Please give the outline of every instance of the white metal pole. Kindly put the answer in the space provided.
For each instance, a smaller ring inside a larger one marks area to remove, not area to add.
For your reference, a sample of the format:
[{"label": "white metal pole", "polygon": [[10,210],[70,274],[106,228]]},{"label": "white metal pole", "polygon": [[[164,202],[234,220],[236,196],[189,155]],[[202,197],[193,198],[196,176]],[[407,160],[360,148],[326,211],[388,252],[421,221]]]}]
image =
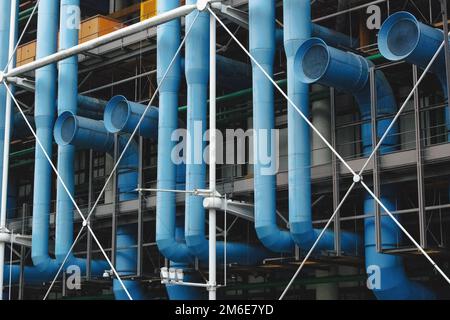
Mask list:
[{"label": "white metal pole", "polygon": [[141,22],[134,24],[78,45],[64,50],[61,50],[51,55],[42,58],[19,67],[14,68],[6,73],[5,77],[11,77],[18,76],[45,66],[65,59],[72,56],[86,52],[101,46],[139,32],[144,31],[153,27],[186,15],[196,9],[196,5],[184,5],[170,11],[165,12]]},{"label": "white metal pole", "polygon": [[[5,121],[4,144],[3,157],[2,180],[1,206],[0,217],[0,233],[6,233],[7,201],[9,162],[10,138],[12,101],[11,96],[7,94],[6,97]],[[15,40],[16,26],[17,0],[11,0],[10,30],[9,35],[9,58],[14,52],[15,44],[14,38]],[[0,244],[0,300],[3,300],[3,286],[4,266],[5,242],[1,241]],[[13,62],[7,67],[10,71],[13,67]]]},{"label": "white metal pole", "polygon": [[[209,156],[210,160],[209,169],[209,188],[215,197],[216,189],[216,21],[214,16],[210,14],[210,116],[210,122],[209,126],[210,132]],[[210,209],[209,212],[209,285],[208,289],[209,293],[209,300],[216,300],[216,291],[217,287],[216,274],[216,209]]]}]

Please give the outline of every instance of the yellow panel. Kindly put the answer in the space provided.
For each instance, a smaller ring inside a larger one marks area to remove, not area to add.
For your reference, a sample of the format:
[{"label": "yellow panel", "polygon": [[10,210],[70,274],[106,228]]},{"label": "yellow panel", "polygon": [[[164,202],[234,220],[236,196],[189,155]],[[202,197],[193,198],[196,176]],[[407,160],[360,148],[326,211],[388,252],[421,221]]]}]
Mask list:
[{"label": "yellow panel", "polygon": [[150,18],[156,15],[157,15],[157,0],[146,0],[148,1],[141,2],[140,19],[142,21]]}]

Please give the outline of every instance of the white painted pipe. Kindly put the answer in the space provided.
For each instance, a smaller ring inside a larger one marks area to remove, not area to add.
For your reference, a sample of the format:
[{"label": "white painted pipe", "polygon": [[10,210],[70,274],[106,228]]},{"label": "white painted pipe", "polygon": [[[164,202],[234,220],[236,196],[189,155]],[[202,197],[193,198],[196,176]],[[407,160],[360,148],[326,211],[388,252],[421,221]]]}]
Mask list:
[{"label": "white painted pipe", "polygon": [[[5,122],[4,143],[2,177],[1,209],[0,214],[0,233],[6,232],[7,204],[8,182],[9,166],[10,140],[11,140],[11,118],[12,100],[10,95],[7,95],[6,99]],[[17,0],[11,0],[11,16],[10,21],[9,44],[8,56],[10,57],[13,55],[15,46],[16,22],[17,18]],[[4,266],[5,242],[0,241],[0,300],[3,300],[3,286]],[[8,64],[8,70],[13,69],[13,63]]]},{"label": "white painted pipe", "polygon": [[[209,171],[209,188],[213,194],[215,194],[216,188],[216,22],[214,16],[210,14],[210,126],[210,133],[209,156],[210,160]],[[209,284],[208,288],[209,294],[209,300],[216,300],[216,289],[217,284],[216,275],[216,209],[210,209],[209,212]]]},{"label": "white painted pipe", "polygon": [[81,44],[61,51],[30,63],[13,69],[6,73],[5,77],[11,77],[18,76],[70,57],[96,48],[100,46],[125,37],[148,29],[172,20],[186,15],[196,9],[196,5],[185,5],[170,11],[169,11],[135,24]]}]

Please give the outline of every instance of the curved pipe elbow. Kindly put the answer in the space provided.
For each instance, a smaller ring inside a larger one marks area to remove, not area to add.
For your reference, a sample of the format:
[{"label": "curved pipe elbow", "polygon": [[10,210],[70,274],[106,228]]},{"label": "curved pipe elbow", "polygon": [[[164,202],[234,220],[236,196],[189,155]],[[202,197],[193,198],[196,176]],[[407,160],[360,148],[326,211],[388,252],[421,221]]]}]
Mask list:
[{"label": "curved pipe elbow", "polygon": [[[364,154],[370,154],[372,148],[371,135],[371,113],[370,86],[369,75],[372,64],[364,58],[350,52],[346,52],[327,46],[323,40],[316,38],[311,38],[303,43],[298,50],[296,55],[295,66],[299,80],[305,83],[319,83],[328,86],[353,94],[358,103],[362,120],[366,122],[362,126],[362,137]],[[384,75],[381,71],[377,70],[375,74],[375,78],[377,93],[377,112],[378,116],[393,115],[397,109],[395,98],[392,89]],[[380,151],[384,153],[394,150],[398,141],[398,125],[395,124],[386,138]],[[378,121],[377,132],[378,136],[382,136],[391,122],[390,118]]]},{"label": "curved pipe elbow", "polygon": [[[114,97],[107,103],[104,115],[104,122],[107,132],[114,133],[124,132],[132,134],[138,124],[147,107],[137,103],[128,101],[124,96],[119,95]],[[158,108],[151,106],[145,114],[144,118],[139,127],[138,132],[139,135],[147,138],[156,139],[158,131]]]},{"label": "curved pipe elbow", "polygon": [[[443,41],[444,35],[442,30],[426,25],[418,21],[415,16],[408,12],[402,11],[392,15],[383,23],[378,36],[378,46],[381,54],[387,59],[393,61],[405,60],[411,64],[415,64],[422,68],[426,67]],[[437,59],[433,64],[431,70],[441,78],[445,73],[445,51],[442,49]]]},{"label": "curved pipe elbow", "polygon": [[[300,222],[296,223],[291,223],[291,228],[290,228],[292,237],[297,245],[304,250],[310,250],[322,231],[322,229],[314,229],[311,222]],[[342,231],[340,240],[341,246],[341,251],[349,255],[359,255],[361,244],[361,240],[359,236],[350,232]],[[334,231],[326,230],[317,245],[315,250],[321,251],[334,250],[335,246],[335,236]]]},{"label": "curved pipe elbow", "polygon": [[295,245],[290,232],[286,230],[282,230],[276,225],[270,224],[260,226],[255,227],[258,238],[262,243],[265,247],[274,252],[283,253],[292,253],[295,247]]},{"label": "curved pipe elbow", "polygon": [[185,243],[179,242],[175,240],[174,236],[170,235],[165,235],[157,231],[157,237],[156,241],[158,249],[163,256],[168,259],[172,261],[183,263],[192,263],[194,260],[193,255],[192,257],[191,252]]}]

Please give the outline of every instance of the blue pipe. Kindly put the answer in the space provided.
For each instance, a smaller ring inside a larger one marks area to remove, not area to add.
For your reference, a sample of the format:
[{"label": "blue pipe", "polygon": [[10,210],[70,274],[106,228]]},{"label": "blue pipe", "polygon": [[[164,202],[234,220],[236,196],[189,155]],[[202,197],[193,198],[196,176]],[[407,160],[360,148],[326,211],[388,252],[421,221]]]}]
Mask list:
[{"label": "blue pipe", "polygon": [[[254,143],[254,187],[255,209],[255,227],[259,240],[269,249],[275,252],[292,252],[294,248],[294,242],[289,231],[279,229],[276,220],[276,172],[263,173],[269,170],[270,165],[261,163],[259,157],[261,152],[259,143]],[[249,0],[249,9],[250,52],[253,56],[269,75],[273,75],[274,62],[276,49],[275,36],[275,1]],[[266,134],[267,147],[263,154],[273,154],[271,139],[271,131],[275,129],[274,96],[274,87],[255,63],[253,69],[253,128],[258,135]]]},{"label": "blue pipe", "polygon": [[[196,287],[180,286],[179,285],[167,284],[166,287],[167,294],[170,300],[204,300],[206,291],[204,289]],[[178,263],[171,261],[170,264],[170,268],[183,269],[184,273],[184,282],[194,282],[198,283],[202,280],[192,274],[188,264],[184,263]],[[185,242],[185,231],[183,227],[176,227],[176,241],[181,242]],[[183,175],[183,180],[185,178]]]},{"label": "blue pipe", "polygon": [[[338,47],[357,48],[359,44],[359,40],[357,38],[353,38],[347,35],[314,23],[312,23],[311,26],[312,30],[311,31],[313,37],[321,38],[323,40],[329,45],[334,47]],[[276,42],[277,46],[283,44],[284,40],[284,33],[283,28],[277,28],[275,32]]]},{"label": "blue pipe", "polygon": [[[56,229],[55,232],[55,255],[58,262],[62,263],[73,242],[73,234],[74,230],[73,219],[73,206],[70,196],[74,197],[75,189],[75,183],[74,179],[75,173],[74,166],[75,150],[75,146],[69,145],[60,145],[58,148],[58,160],[57,165],[58,171],[70,194],[64,189],[60,179],[57,179]],[[76,115],[78,103],[77,99],[78,91],[78,57],[74,56],[58,62],[58,97],[57,101],[58,111],[58,116],[67,111],[73,112]],[[78,26],[70,28],[69,24],[74,18],[74,8],[80,9],[80,0],[61,0],[60,11],[60,34],[59,45],[62,50],[78,45]]]},{"label": "blue pipe", "polygon": [[[373,64],[360,56],[329,47],[320,39],[313,38],[305,42],[299,49],[297,55],[296,69],[299,73],[299,78],[306,83],[318,83],[336,88],[353,94],[359,105],[361,117],[364,122],[362,129],[363,151],[365,156],[369,156],[372,150],[371,127],[371,112],[369,69]],[[375,244],[374,217],[365,218],[365,244],[366,266],[379,266],[381,274],[381,286],[373,291],[379,299],[404,299],[409,298],[420,299],[430,295],[429,291],[418,284],[409,281],[404,271],[402,260],[398,257],[377,253]],[[393,92],[383,73],[379,70],[375,73],[377,93],[377,112],[379,116],[388,116],[394,114],[397,108]],[[382,242],[383,248],[392,248],[401,238],[400,231],[394,222],[387,216],[383,216],[382,221]],[[391,133],[384,141],[380,149],[381,155],[395,150],[398,140],[398,124],[391,129]],[[381,138],[392,119],[379,120],[377,126],[377,135]],[[393,206],[393,201],[386,195],[392,195],[396,191],[384,188],[382,200],[390,210]],[[373,213],[373,199],[367,195],[364,205],[365,214]]]},{"label": "blue pipe", "polygon": [[[137,265],[137,255],[136,240],[133,235],[137,231],[131,226],[122,226],[117,229],[117,242],[116,265],[117,272],[122,276],[136,275]],[[145,300],[147,296],[139,282],[134,280],[123,280],[123,282],[134,301],[135,300]],[[114,279],[113,282],[113,290],[116,300],[129,300],[128,296],[118,280]]]},{"label": "blue pipe", "polygon": [[[9,56],[9,42],[11,7],[11,1],[3,1],[0,5],[0,70],[3,71],[8,64]],[[1,111],[0,116],[0,171],[3,167],[4,136],[5,128],[5,113]],[[7,94],[5,87],[2,84],[0,87],[0,109],[5,111]],[[14,112],[12,112],[11,119],[11,134],[13,134],[14,122]],[[11,63],[14,67],[15,61],[15,57]],[[2,188],[2,183],[0,180],[0,193]],[[19,10],[19,3],[17,3],[17,13]],[[15,37],[15,43],[17,40],[17,31]],[[16,32],[18,28],[18,24],[16,24]],[[8,201],[7,205],[10,206],[10,201]]]},{"label": "blue pipe", "polygon": [[[209,75],[209,14],[205,12],[200,12],[193,26],[197,10],[186,16],[186,27],[192,31],[187,38],[185,51],[186,61],[185,71],[188,91],[187,112],[187,131],[189,132],[187,145],[186,190],[206,189],[206,164],[203,157],[203,151],[206,145],[202,135],[206,132],[207,118],[207,106]],[[205,235],[205,210],[203,206],[203,197],[192,195],[186,195],[185,210],[185,233],[186,243],[192,254],[196,256],[202,261],[207,261],[209,254],[209,245]],[[226,247],[227,257],[227,262],[234,262],[242,264],[256,264],[267,256],[267,252],[258,247],[239,243],[227,243]],[[224,242],[217,242],[217,261],[223,261],[225,246]],[[187,4],[195,4],[197,0],[187,0]],[[197,131],[196,124],[200,125]]]},{"label": "blue pipe", "polygon": [[[91,149],[101,152],[114,153],[114,135],[108,132],[105,128],[103,122],[77,116],[70,111],[66,111],[58,117],[55,125],[54,134],[56,142],[61,146],[70,145],[80,148]],[[138,175],[138,156],[139,152],[136,141],[132,140],[125,153],[118,167],[118,184],[119,202],[127,201],[136,199],[138,194],[134,191],[137,187]],[[118,229],[116,241],[118,247],[116,264],[117,270],[120,275],[128,275],[136,273],[136,261],[137,249],[132,247],[137,243],[132,235],[130,227],[124,227]],[[125,284],[134,300],[146,299],[141,287],[138,282],[131,280],[125,280]],[[128,299],[118,280],[113,280],[113,288],[117,300]],[[119,152],[124,149],[130,136],[126,134],[118,136]]]},{"label": "blue pipe", "polygon": [[[146,108],[146,106],[133,102],[128,101],[124,96],[119,95],[112,98],[107,104],[104,115],[104,121],[106,129],[110,132],[113,133],[123,132],[132,133],[135,129]],[[138,130],[137,134],[144,137],[149,138],[156,139],[158,132],[158,109],[152,106],[148,110]]]},{"label": "blue pipe", "polygon": [[[35,168],[34,181],[39,184],[39,187],[34,189],[32,233],[32,257],[33,263],[40,271],[55,274],[59,266],[56,260],[51,259],[49,255],[49,214],[51,211],[51,197],[52,169],[40,146],[37,145],[35,153]],[[37,136],[47,154],[52,155],[52,133],[54,121],[54,115],[56,111],[56,85],[57,75],[56,64],[52,64],[36,70],[35,111],[35,116],[36,132]],[[57,51],[57,40],[58,24],[59,2],[52,0],[43,0],[39,3],[38,14],[37,43],[37,59],[53,54]]]},{"label": "blue pipe", "polygon": [[[289,212],[289,219],[291,236],[296,244],[302,249],[309,250],[322,230],[312,228],[311,177],[311,161],[310,128],[293,107],[288,105],[288,156]],[[309,83],[300,81],[295,68],[297,51],[304,42],[311,37],[311,9],[309,0],[284,0],[283,4],[284,22],[284,44],[287,60],[288,95],[291,100],[302,112],[304,116],[309,117]],[[342,233],[342,250],[353,254],[356,250],[357,244],[357,238],[347,233]],[[317,246],[317,250],[334,250],[334,233],[327,230]]]},{"label": "blue pipe", "polygon": [[[161,83],[163,77],[168,69],[167,75],[160,88],[159,101],[158,152],[157,189],[176,189],[176,173],[177,169],[175,164],[171,159],[171,153],[176,143],[171,139],[172,134],[178,127],[178,92],[180,88],[181,76],[181,57],[177,57],[170,70],[168,68],[180,44],[181,30],[180,19],[175,19],[157,27],[157,73],[158,83]],[[193,258],[186,244],[177,242],[175,238],[176,218],[176,202],[175,193],[169,192],[157,192],[156,220],[156,240],[159,251],[168,259],[175,262],[187,263],[192,262]],[[165,1],[158,1],[157,6],[158,14],[171,10],[179,6],[179,0],[167,0]]]},{"label": "blue pipe", "polygon": [[[444,34],[442,30],[420,23],[411,13],[402,11],[404,12],[398,12],[390,16],[383,24],[380,30],[378,38],[378,44],[380,52],[386,59],[393,61],[405,60],[409,63],[417,65],[420,68],[425,69],[441,44],[444,38]],[[430,71],[436,75],[442,87],[445,98],[448,99],[446,76],[445,51],[443,48],[430,69]],[[447,138],[450,142],[450,115],[449,106],[445,107],[445,116],[448,134]]]},{"label": "blue pipe", "polygon": [[[373,266],[379,267],[381,277],[379,287],[374,287],[373,292],[378,300],[427,300],[436,299],[436,295],[427,288],[416,282],[412,281],[408,278],[404,268],[403,260],[400,256],[378,253],[376,249],[375,236],[374,201],[370,195],[366,195],[364,203],[364,214],[373,216],[364,220],[365,230],[365,260],[366,268]],[[383,249],[396,248],[398,243],[402,238],[402,233],[389,216],[385,215],[381,217],[382,237],[382,245]],[[389,192],[385,189],[381,200],[386,207],[391,211],[396,211],[395,202],[388,195],[392,195],[396,191]]]}]

